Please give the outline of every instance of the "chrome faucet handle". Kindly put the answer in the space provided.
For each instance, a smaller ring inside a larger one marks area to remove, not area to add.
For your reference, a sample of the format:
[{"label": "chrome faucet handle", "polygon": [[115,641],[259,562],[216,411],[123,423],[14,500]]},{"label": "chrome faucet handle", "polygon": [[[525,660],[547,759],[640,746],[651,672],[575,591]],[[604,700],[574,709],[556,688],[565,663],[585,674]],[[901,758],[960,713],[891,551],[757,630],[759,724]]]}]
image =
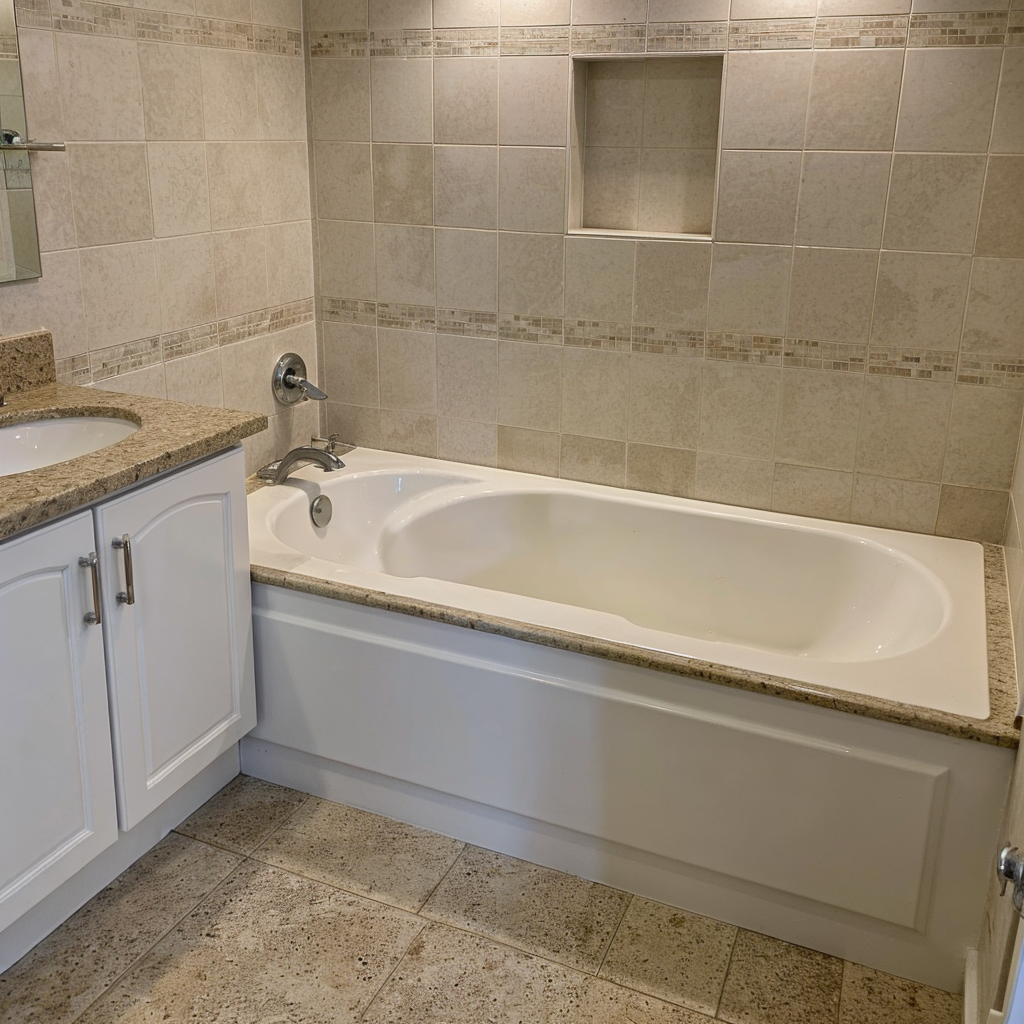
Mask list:
[{"label": "chrome faucet handle", "polygon": [[333,453],[342,443],[337,433],[329,433],[326,437],[312,436],[310,442],[310,446],[322,445],[326,451]]}]

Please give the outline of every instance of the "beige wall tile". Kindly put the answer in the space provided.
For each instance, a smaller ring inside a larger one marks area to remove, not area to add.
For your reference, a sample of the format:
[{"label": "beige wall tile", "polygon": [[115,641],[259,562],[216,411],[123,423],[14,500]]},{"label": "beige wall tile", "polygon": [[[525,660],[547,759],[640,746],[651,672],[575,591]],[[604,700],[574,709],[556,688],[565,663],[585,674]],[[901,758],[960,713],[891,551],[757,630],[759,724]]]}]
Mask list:
[{"label": "beige wall tile", "polygon": [[370,5],[369,18],[370,29],[389,28],[429,28],[431,24],[431,0],[376,0]]},{"label": "beige wall tile", "polygon": [[647,17],[647,0],[574,0],[572,12],[572,24],[643,23]]},{"label": "beige wall tile", "polygon": [[639,209],[640,149],[588,147],[584,153],[582,227],[627,231],[637,231]]},{"label": "beige wall tile", "polygon": [[691,498],[694,492],[697,452],[690,450],[660,447],[645,444],[631,443],[627,445],[626,486],[634,489]]},{"label": "beige wall tile", "polygon": [[262,200],[263,188],[262,171],[263,147],[254,142],[207,143],[206,153],[209,193],[210,214],[213,230],[219,230],[262,225]]},{"label": "beige wall tile", "polygon": [[376,257],[377,299],[381,302],[433,306],[435,302],[434,250],[433,228],[392,225],[376,225],[374,232]]},{"label": "beige wall tile", "polygon": [[443,335],[438,335],[436,341],[437,367],[437,406],[440,417],[456,420],[471,420],[494,425],[497,415],[497,383],[498,379],[497,344],[494,340]]},{"label": "beige wall tile", "polygon": [[313,138],[318,140],[365,142],[371,141],[370,120],[370,63],[368,59],[343,58],[310,60],[311,122]]},{"label": "beige wall tile", "polygon": [[331,402],[327,402],[327,428],[329,432],[338,434],[346,443],[373,448],[382,448],[381,435],[380,410],[376,408],[368,408]]},{"label": "beige wall tile", "polygon": [[991,543],[1000,543],[1003,537],[1008,507],[1008,492],[1001,490],[987,490],[942,484],[935,530],[937,535]]},{"label": "beige wall tile", "polygon": [[498,226],[504,230],[563,233],[565,229],[565,191],[566,154],[563,148],[506,147],[499,149]]},{"label": "beige wall tile", "polygon": [[437,406],[435,336],[429,333],[379,328],[378,333],[378,359],[380,379],[380,408],[435,413]]},{"label": "beige wall tile", "polygon": [[864,383],[864,374],[787,368],[783,370],[781,402],[775,457],[781,461],[819,467],[850,470],[854,465]]},{"label": "beige wall tile", "polygon": [[780,368],[712,361],[706,361],[702,367],[701,411],[698,445],[699,450],[768,460],[773,454],[782,377]]},{"label": "beige wall tile", "polygon": [[435,233],[436,286],[438,306],[478,310],[493,311],[497,310],[497,232],[438,228]]},{"label": "beige wall tile", "polygon": [[804,156],[796,234],[796,245],[829,246],[878,249],[881,242],[885,205],[889,182],[891,157],[886,153],[826,153],[808,152]]},{"label": "beige wall tile", "polygon": [[870,340],[875,345],[956,351],[959,345],[971,268],[971,257],[945,254],[881,252]]},{"label": "beige wall tile", "polygon": [[161,363],[98,381],[94,386],[99,389],[153,398],[166,398],[165,365]]},{"label": "beige wall tile", "polygon": [[995,256],[1024,257],[1024,156],[991,156],[989,161],[984,190],[975,253],[980,256]]},{"label": "beige wall tile", "polygon": [[941,477],[953,386],[936,382],[907,380],[879,375],[868,375],[865,382],[863,407],[859,435],[856,467],[859,472],[936,483]]},{"label": "beige wall tile", "polygon": [[428,457],[437,457],[437,418],[429,414],[406,410],[395,410],[381,409],[380,414],[380,444],[383,449]]},{"label": "beige wall tile", "polygon": [[782,336],[785,330],[788,305],[789,282],[792,268],[793,250],[789,247],[715,244],[708,312],[708,329],[715,331],[732,331]]},{"label": "beige wall tile", "polygon": [[629,385],[629,353],[565,347],[562,357],[561,430],[566,433],[621,440],[626,439]]},{"label": "beige wall tile", "polygon": [[459,227],[494,228],[497,224],[498,182],[498,148],[491,146],[435,146],[434,151],[434,215],[436,225]]},{"label": "beige wall tile", "polygon": [[762,51],[746,53],[730,52],[726,72],[726,91],[722,124],[722,146],[726,148],[795,149],[803,144],[812,56],[811,52]]},{"label": "beige wall tile", "polygon": [[266,307],[268,293],[265,231],[260,227],[214,233],[213,238],[217,301],[217,313],[219,318],[231,317]]},{"label": "beige wall tile", "polygon": [[678,147],[696,149],[717,148],[721,104],[722,58],[718,56],[692,56],[682,59],[659,59],[646,61],[647,70],[643,114],[643,146]]},{"label": "beige wall tile", "polygon": [[493,422],[487,423],[471,420],[449,419],[439,418],[437,423],[438,445],[438,458],[476,465],[496,466],[497,461],[497,426]]},{"label": "beige wall tile", "polygon": [[894,158],[883,240],[886,249],[963,252],[972,251],[985,170],[985,157],[979,156],[912,154],[897,154]]},{"label": "beige wall tile", "polygon": [[772,510],[833,520],[849,520],[853,486],[853,473],[777,463],[775,467],[772,500]]},{"label": "beige wall tile", "polygon": [[18,34],[23,91],[27,119],[32,131],[32,137],[45,139],[64,140],[67,136],[64,126],[64,117],[61,102],[62,92],[57,62],[55,33],[49,31],[20,28]]},{"label": "beige wall tile", "polygon": [[266,239],[268,274],[268,306],[274,306],[314,296],[311,226],[306,220],[267,226]]},{"label": "beige wall tile", "polygon": [[904,14],[911,10],[911,0],[820,0],[819,7],[819,14],[826,16],[838,16]]},{"label": "beige wall tile", "polygon": [[648,0],[648,18],[651,23],[665,23],[695,21],[726,21],[729,16],[730,0]]},{"label": "beige wall tile", "polygon": [[445,144],[480,145],[495,145],[498,139],[498,58],[481,58],[469,60],[461,58],[438,58],[433,61],[434,142]]},{"label": "beige wall tile", "polygon": [[302,7],[301,0],[251,0],[252,8],[252,19],[255,24],[264,25],[269,25],[299,30],[302,26]]},{"label": "beige wall tile", "polygon": [[244,140],[257,138],[257,108],[256,61],[255,54],[203,47],[200,51],[205,137],[209,140]]},{"label": "beige wall tile", "polygon": [[373,219],[373,189],[371,173],[371,146],[366,144],[330,142],[318,142],[313,145],[315,166],[317,210],[319,217],[332,220],[354,220],[369,221]]},{"label": "beige wall tile", "polygon": [[749,151],[723,151],[720,164],[718,210],[716,225],[716,239],[723,241],[777,244],[793,244],[800,177],[801,155],[795,152]]},{"label": "beige wall tile", "polygon": [[525,427],[535,431],[559,431],[560,417],[561,371],[562,348],[557,346],[527,344],[516,342],[498,342],[498,404],[497,417],[499,424],[515,427]]},{"label": "beige wall tile", "polygon": [[499,10],[499,0],[433,0],[433,23],[435,27],[474,27],[493,26],[498,24]]},{"label": "beige wall tile", "polygon": [[304,63],[302,57],[273,54],[257,53],[256,58],[257,120],[260,140],[290,140],[305,139],[307,134]]},{"label": "beige wall tile", "polygon": [[555,235],[499,232],[499,285],[498,290],[499,310],[518,313],[552,317],[561,317],[563,308],[563,238]]},{"label": "beige wall tile", "polygon": [[806,147],[818,150],[887,150],[893,146],[903,67],[903,51],[896,49],[865,49],[850,51],[815,51],[811,82],[806,134]]},{"label": "beige wall tile", "polygon": [[379,384],[376,328],[350,324],[326,322],[323,326],[325,361],[325,389],[330,393],[330,404],[336,402],[348,405],[372,408],[379,406]]},{"label": "beige wall tile", "polygon": [[250,21],[252,16],[252,9],[251,0],[196,0],[196,12],[199,16],[214,17],[220,19],[243,21]]},{"label": "beige wall tile", "polygon": [[145,124],[145,135],[148,140],[169,141],[202,140],[204,136],[202,89],[199,50],[195,47],[139,41],[138,46]]},{"label": "beige wall tile", "polygon": [[74,247],[76,242],[69,160],[68,154],[50,153],[45,161],[38,161],[31,167],[32,187],[37,225],[39,247],[41,252],[60,250]]},{"label": "beige wall tile", "polygon": [[871,311],[879,256],[877,252],[845,249],[796,248],[795,252],[787,331],[788,337],[847,343],[864,343],[868,341]]},{"label": "beige wall tile", "polygon": [[122,244],[80,249],[82,290],[89,348],[94,349],[154,336],[160,333],[160,312],[153,241],[141,241]]},{"label": "beige wall tile", "polygon": [[954,389],[942,478],[943,482],[978,487],[1007,489],[1011,486],[1024,408],[1024,393],[1007,389],[957,385]]},{"label": "beige wall tile", "polygon": [[137,45],[134,40],[70,33],[56,33],[56,40],[64,130],[60,140],[75,141],[106,141],[143,140],[145,136],[141,80]]},{"label": "beige wall tile", "polygon": [[405,224],[433,224],[433,147],[421,145],[373,145],[373,177],[374,219],[378,222],[391,222]]},{"label": "beige wall tile", "polygon": [[717,154],[715,149],[701,150],[644,148],[641,154],[638,229],[643,232],[661,232],[710,235],[712,230]]},{"label": "beige wall tile", "polygon": [[644,109],[644,101],[646,61],[594,61],[585,63],[586,81],[586,118],[583,144],[587,147],[614,147],[637,148],[643,143],[643,118],[636,115]]},{"label": "beige wall tile", "polygon": [[1001,55],[996,47],[965,48],[956,46],[907,50],[896,137],[896,150],[907,152],[985,152],[991,129]]},{"label": "beige wall tile", "polygon": [[707,298],[711,267],[711,244],[699,242],[642,241],[637,244],[636,277],[634,291],[634,322],[655,324],[668,324],[686,330],[703,330],[707,322]]},{"label": "beige wall tile", "polygon": [[370,62],[371,92],[373,109],[372,124],[373,142],[429,143],[433,141],[432,109],[432,64],[431,60],[400,58],[373,58]]},{"label": "beige wall tile", "polygon": [[962,351],[1000,355],[1016,359],[1024,355],[1024,338],[1019,327],[1024,320],[1024,260],[984,259],[974,259],[962,343]]},{"label": "beige wall tile", "polygon": [[249,410],[273,417],[282,407],[276,402],[269,384],[275,360],[280,354],[270,336],[263,336],[220,347],[222,382],[225,405],[229,408]]},{"label": "beige wall tile", "polygon": [[628,440],[654,445],[681,448],[696,448],[698,435],[701,391],[701,360],[633,351],[629,356],[630,378]]},{"label": "beige wall tile", "polygon": [[562,25],[570,23],[570,0],[500,0],[500,24],[509,26],[530,25]]},{"label": "beige wall tile", "polygon": [[877,476],[857,472],[855,477],[851,515],[851,521],[868,525],[926,533],[934,532],[939,502],[940,485],[936,483],[924,483]]},{"label": "beige wall tile", "polygon": [[149,143],[148,148],[149,181],[152,192],[153,233],[158,237],[209,231],[211,227],[209,191],[207,180],[206,147],[201,143]]},{"label": "beige wall tile", "polygon": [[223,390],[220,351],[216,349],[186,357],[167,361],[163,364],[167,398],[171,400],[206,406],[218,407],[223,406]]},{"label": "beige wall tile", "polygon": [[763,509],[770,508],[772,495],[774,466],[770,460],[751,459],[698,450],[696,460],[694,497],[703,500]]},{"label": "beige wall tile", "polygon": [[621,487],[625,485],[626,446],[624,442],[578,436],[562,433],[560,441],[559,476],[563,478]]},{"label": "beige wall tile", "polygon": [[566,317],[625,323],[630,323],[633,304],[633,282],[636,257],[636,243],[631,240],[606,239],[587,237],[568,237],[565,241],[565,285],[564,308]]},{"label": "beige wall tile", "polygon": [[732,20],[745,19],[786,18],[813,16],[816,12],[816,0],[731,0],[731,16]]},{"label": "beige wall tile", "polygon": [[1020,115],[1024,106],[1024,47],[1006,47],[1003,53],[1003,61],[997,96],[995,116],[990,150],[994,153],[1024,153],[1024,118]]},{"label": "beige wall tile", "polygon": [[158,240],[155,244],[160,299],[162,332],[178,331],[184,328],[214,322],[217,318],[215,281],[211,238],[210,234],[196,234]]},{"label": "beige wall tile", "polygon": [[145,144],[116,144],[112,145],[73,145],[68,149],[77,241],[82,246],[142,240],[153,236],[153,207],[150,193]]},{"label": "beige wall tile", "polygon": [[514,56],[500,59],[499,72],[499,143],[503,145],[564,146],[567,142],[568,59],[561,56]]},{"label": "beige wall tile", "polygon": [[284,142],[266,142],[261,145],[262,195],[262,217],[265,224],[297,220],[308,220],[310,215],[309,175],[307,145],[300,141]]},{"label": "beige wall tile", "polygon": [[321,291],[324,296],[372,300],[376,298],[376,274],[374,229],[372,224],[335,221],[321,221],[318,227],[319,245],[319,267]]},{"label": "beige wall tile", "polygon": [[560,438],[559,433],[533,430],[517,427],[497,425],[497,465],[501,468],[558,477]]},{"label": "beige wall tile", "polygon": [[368,28],[368,0],[308,0],[306,11],[309,30],[322,31],[348,31]]}]

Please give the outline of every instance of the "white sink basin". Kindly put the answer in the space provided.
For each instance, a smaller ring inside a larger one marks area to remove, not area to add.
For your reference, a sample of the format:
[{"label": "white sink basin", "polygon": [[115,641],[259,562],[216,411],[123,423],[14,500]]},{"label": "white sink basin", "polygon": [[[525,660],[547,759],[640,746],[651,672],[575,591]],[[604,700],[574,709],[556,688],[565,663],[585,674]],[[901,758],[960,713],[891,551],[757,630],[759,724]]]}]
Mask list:
[{"label": "white sink basin", "polygon": [[97,416],[76,416],[62,418],[44,419],[15,424],[0,428],[0,477],[28,471],[67,461],[109,446],[127,437],[139,429],[139,425],[127,419]]}]

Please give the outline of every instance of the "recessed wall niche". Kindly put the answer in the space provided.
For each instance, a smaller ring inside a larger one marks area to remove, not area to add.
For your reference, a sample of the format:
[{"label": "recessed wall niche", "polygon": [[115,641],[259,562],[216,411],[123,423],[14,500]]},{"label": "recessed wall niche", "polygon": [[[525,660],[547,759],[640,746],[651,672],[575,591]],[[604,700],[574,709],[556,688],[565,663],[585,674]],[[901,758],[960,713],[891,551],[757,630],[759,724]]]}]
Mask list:
[{"label": "recessed wall niche", "polygon": [[575,58],[573,65],[569,231],[577,233],[711,236],[722,90],[723,56],[703,54],[674,58]]}]

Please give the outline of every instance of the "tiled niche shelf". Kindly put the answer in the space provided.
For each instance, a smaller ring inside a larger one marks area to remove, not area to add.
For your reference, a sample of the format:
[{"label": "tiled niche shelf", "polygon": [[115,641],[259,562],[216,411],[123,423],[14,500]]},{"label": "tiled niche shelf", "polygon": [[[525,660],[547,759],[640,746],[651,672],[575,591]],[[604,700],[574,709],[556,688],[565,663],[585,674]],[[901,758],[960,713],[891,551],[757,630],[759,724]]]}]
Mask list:
[{"label": "tiled niche shelf", "polygon": [[573,90],[569,195],[569,233],[577,234],[618,235],[669,238],[711,238],[722,91],[723,56],[702,54],[679,57],[644,57],[630,58],[578,57],[573,59]]}]

